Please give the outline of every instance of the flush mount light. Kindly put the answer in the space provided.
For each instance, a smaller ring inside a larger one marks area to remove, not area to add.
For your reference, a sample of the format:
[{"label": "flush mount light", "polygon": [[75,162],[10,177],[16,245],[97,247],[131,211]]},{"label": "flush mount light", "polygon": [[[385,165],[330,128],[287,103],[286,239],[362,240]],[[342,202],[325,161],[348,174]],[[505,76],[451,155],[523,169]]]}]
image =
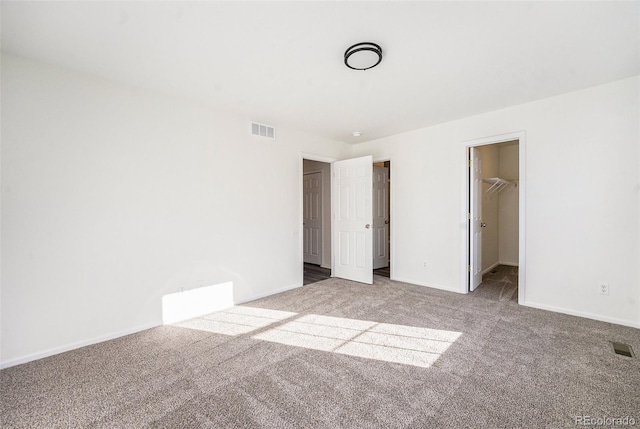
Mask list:
[{"label": "flush mount light", "polygon": [[354,131],[353,133],[352,131],[352,136],[355,137],[360,137],[362,134],[362,132],[358,131]]},{"label": "flush mount light", "polygon": [[347,67],[356,70],[366,70],[376,66],[382,61],[382,50],[380,46],[371,42],[361,42],[350,47],[345,51],[344,58],[344,62]]}]

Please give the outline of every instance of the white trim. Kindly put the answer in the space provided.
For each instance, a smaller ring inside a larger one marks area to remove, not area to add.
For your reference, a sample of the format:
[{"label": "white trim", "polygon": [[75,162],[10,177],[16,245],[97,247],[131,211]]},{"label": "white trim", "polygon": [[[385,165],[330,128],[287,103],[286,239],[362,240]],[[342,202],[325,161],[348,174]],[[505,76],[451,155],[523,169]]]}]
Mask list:
[{"label": "white trim", "polygon": [[461,257],[461,271],[462,271],[460,292],[467,293],[469,289],[468,263],[469,247],[468,205],[469,197],[469,181],[468,152],[469,148],[518,140],[519,148],[519,184],[518,188],[519,196],[519,252],[518,265],[519,269],[518,276],[518,304],[525,302],[526,296],[525,279],[526,281],[526,256],[525,252],[526,248],[526,211],[525,207],[526,173],[525,169],[526,165],[526,135],[525,131],[509,133],[476,139],[462,142],[462,146],[464,153],[462,166],[464,171],[463,176],[465,179],[463,185],[461,212],[462,225],[464,225],[462,237],[461,238],[463,251]]},{"label": "white trim", "polygon": [[518,263],[516,263],[499,261],[495,263],[488,268],[484,270],[482,274],[484,275],[492,270],[497,267],[501,265],[514,267],[518,267]]},{"label": "white trim", "polygon": [[640,322],[634,322],[626,320],[608,317],[586,312],[575,311],[559,307],[549,306],[549,305],[526,301],[522,301],[518,303],[524,306],[552,312],[564,314],[588,319],[636,328],[640,329]]},{"label": "white trim", "polygon": [[302,159],[307,159],[307,160],[323,162],[328,163],[332,163],[339,160],[339,159],[316,154],[306,153],[302,152],[304,153],[301,153]]},{"label": "white trim", "polygon": [[[390,278],[390,280],[409,284],[426,287],[460,294],[461,291],[457,288],[453,288],[446,286],[441,285],[437,285],[409,279],[397,278]],[[461,292],[464,293],[468,292]]]},{"label": "white trim", "polygon": [[[80,341],[63,346],[53,348],[40,352],[28,355],[8,361],[0,363],[0,369],[4,369],[55,355],[87,346],[111,340],[144,331],[150,329],[163,326],[163,321],[159,321],[142,325],[132,328],[86,340]],[[258,294],[242,300],[234,301],[234,305],[242,304],[273,295],[291,290],[301,287],[303,283],[297,283],[285,287],[263,293]],[[222,309],[213,312],[224,311]]]},{"label": "white trim", "polygon": [[304,285],[301,283],[298,283],[291,285],[280,288],[270,291],[262,293],[234,302],[234,305],[244,304],[250,302],[263,298],[281,293],[302,287]]},{"label": "white trim", "polygon": [[44,351],[28,355],[8,361],[0,363],[0,369],[3,369],[55,355],[87,346],[107,341],[121,337],[133,334],[150,329],[162,326],[163,325],[162,321],[158,321],[138,326],[138,327],[127,329],[114,333],[109,334],[86,340],[80,341],[63,346],[51,348]]},{"label": "white trim", "polygon": [[484,275],[492,270],[498,266],[501,265],[501,262],[496,262],[488,268],[483,271],[482,273],[483,277]]},{"label": "white trim", "polygon": [[323,173],[323,170],[319,169],[313,169],[315,170],[311,170],[304,172],[303,170],[303,175],[319,173]]},{"label": "white trim", "polygon": [[518,131],[520,132],[515,132],[503,134],[476,139],[465,141],[464,144],[465,147],[472,147],[488,145],[501,143],[508,142],[521,139],[525,137],[525,131]]}]

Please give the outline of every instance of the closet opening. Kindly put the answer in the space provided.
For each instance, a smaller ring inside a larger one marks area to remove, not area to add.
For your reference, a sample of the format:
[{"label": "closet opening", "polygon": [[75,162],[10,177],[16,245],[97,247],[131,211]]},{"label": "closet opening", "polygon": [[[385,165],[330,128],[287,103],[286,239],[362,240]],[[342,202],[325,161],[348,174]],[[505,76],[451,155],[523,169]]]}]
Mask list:
[{"label": "closet opening", "polygon": [[522,299],[520,263],[521,235],[524,231],[521,227],[521,182],[520,161],[521,148],[519,139],[481,144],[467,147],[469,176],[468,187],[468,248],[468,291],[475,296],[498,301],[511,301],[518,302]]}]

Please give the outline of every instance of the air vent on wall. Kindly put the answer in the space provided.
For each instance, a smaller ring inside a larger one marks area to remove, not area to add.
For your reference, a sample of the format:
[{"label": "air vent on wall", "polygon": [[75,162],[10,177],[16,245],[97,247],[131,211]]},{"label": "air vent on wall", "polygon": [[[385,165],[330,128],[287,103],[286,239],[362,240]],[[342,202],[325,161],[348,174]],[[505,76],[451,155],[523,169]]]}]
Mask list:
[{"label": "air vent on wall", "polygon": [[271,126],[252,122],[251,125],[251,134],[256,136],[265,137],[271,139],[275,139],[275,128]]}]

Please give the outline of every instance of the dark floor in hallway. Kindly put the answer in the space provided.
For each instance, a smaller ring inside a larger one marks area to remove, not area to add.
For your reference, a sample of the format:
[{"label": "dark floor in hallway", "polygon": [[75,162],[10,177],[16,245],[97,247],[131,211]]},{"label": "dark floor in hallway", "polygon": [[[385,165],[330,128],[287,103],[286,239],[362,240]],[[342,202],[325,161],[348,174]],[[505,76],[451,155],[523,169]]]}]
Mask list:
[{"label": "dark floor in hallway", "polygon": [[[304,263],[303,285],[306,285],[318,282],[327,279],[331,277],[331,270],[314,264]],[[390,266],[377,269],[376,268],[373,272],[374,275],[390,278]]]},{"label": "dark floor in hallway", "polygon": [[375,269],[373,273],[376,275],[385,277],[390,278],[390,265],[386,266],[388,267],[384,267],[377,269]]},{"label": "dark floor in hallway", "polygon": [[318,282],[327,279],[331,277],[331,270],[314,264],[304,263],[303,285],[306,285]]}]

